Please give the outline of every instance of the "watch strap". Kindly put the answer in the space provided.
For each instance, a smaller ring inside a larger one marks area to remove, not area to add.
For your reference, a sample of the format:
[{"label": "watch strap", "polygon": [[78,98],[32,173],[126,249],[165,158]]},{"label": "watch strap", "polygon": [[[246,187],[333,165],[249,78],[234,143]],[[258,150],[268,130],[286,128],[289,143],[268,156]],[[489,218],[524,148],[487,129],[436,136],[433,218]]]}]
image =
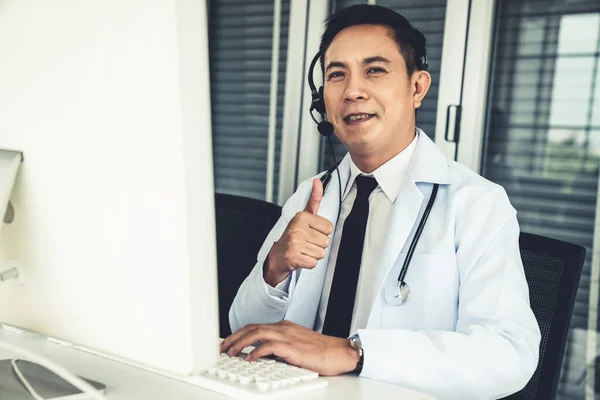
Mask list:
[{"label": "watch strap", "polygon": [[362,370],[364,362],[364,350],[358,334],[354,334],[349,338],[350,344],[351,346],[359,351],[359,360],[355,369],[351,373],[358,375],[362,372]]}]

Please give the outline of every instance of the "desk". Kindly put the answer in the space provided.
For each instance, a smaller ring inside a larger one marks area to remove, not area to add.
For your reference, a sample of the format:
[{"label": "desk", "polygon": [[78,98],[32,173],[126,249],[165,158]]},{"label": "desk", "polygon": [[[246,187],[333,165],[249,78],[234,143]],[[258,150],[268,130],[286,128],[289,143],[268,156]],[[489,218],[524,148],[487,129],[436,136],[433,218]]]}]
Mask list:
[{"label": "desk", "polygon": [[[167,399],[186,400],[208,399],[223,400],[231,398],[168,377],[75,349],[68,345],[51,342],[41,335],[29,332],[21,333],[6,330],[0,327],[0,339],[42,355],[68,369],[75,374],[104,383],[107,387],[106,396],[108,400],[163,400]],[[391,398],[407,400],[432,400],[434,397],[389,384],[369,379],[350,376],[327,378],[329,385],[324,389],[292,397],[296,399],[342,399],[346,400],[363,399],[378,399]],[[0,349],[0,360],[16,356]]]}]

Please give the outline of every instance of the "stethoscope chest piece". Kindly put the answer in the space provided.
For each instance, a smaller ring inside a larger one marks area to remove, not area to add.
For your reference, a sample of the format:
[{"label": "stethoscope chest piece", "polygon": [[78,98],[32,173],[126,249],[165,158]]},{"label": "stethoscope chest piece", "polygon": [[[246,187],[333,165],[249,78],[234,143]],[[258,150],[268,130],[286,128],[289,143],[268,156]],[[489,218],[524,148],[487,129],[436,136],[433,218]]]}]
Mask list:
[{"label": "stethoscope chest piece", "polygon": [[393,285],[388,286],[385,291],[385,298],[387,303],[395,306],[400,305],[406,302],[410,295],[410,286],[405,282],[400,282],[398,281]]}]

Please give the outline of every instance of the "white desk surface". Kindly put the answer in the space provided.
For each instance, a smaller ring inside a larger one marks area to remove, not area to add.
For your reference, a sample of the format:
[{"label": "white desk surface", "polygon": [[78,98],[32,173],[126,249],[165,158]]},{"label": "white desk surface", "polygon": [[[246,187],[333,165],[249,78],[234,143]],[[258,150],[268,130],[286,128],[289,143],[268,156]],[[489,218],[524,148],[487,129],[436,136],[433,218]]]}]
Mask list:
[{"label": "white desk surface", "polygon": [[[101,382],[107,386],[106,396],[108,400],[132,400],[136,399],[153,400],[175,399],[180,400],[214,399],[218,400],[231,398],[165,376],[75,349],[69,346],[51,342],[42,336],[32,333],[18,333],[5,330],[0,325],[0,339],[42,355],[68,369],[78,375]],[[407,400],[432,400],[434,397],[397,386],[373,380],[351,376],[328,377],[329,385],[324,389],[292,397],[296,399],[342,399],[346,400],[361,399],[376,399],[391,398]],[[0,360],[16,356],[0,349]]]}]

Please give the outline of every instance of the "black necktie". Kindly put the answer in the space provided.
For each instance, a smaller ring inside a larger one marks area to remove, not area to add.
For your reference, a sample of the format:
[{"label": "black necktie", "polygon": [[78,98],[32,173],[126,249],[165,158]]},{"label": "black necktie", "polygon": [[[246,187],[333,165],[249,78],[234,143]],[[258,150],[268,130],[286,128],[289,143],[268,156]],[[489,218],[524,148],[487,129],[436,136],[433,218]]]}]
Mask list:
[{"label": "black necktie", "polygon": [[376,178],[359,175],[356,179],[357,195],[351,211],[343,225],[342,235],[337,257],[333,280],[329,297],[322,333],[326,335],[347,338],[350,330],[360,268],[369,209],[369,195],[377,186]]}]

